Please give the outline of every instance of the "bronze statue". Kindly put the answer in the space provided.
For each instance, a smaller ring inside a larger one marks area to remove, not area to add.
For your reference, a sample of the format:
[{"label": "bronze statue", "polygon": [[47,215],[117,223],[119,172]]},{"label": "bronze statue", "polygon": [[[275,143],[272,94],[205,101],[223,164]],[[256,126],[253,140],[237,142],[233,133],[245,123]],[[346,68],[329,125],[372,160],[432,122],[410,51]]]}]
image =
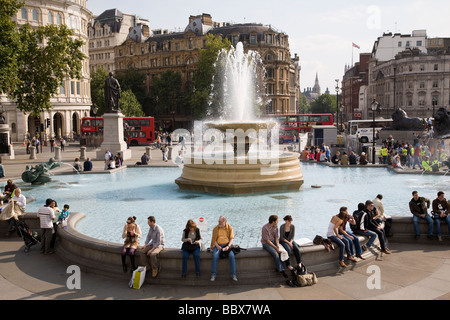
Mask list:
[{"label": "bronze statue", "polygon": [[51,177],[50,176],[49,171],[58,167],[63,163],[57,162],[52,158],[50,158],[48,162],[42,163],[33,167],[30,165],[26,165],[26,171],[23,172],[21,177],[24,182],[31,183],[34,185],[44,184],[51,181]]},{"label": "bronze statue", "polygon": [[384,130],[388,130],[409,131],[422,131],[425,129],[423,120],[422,120],[418,118],[409,118],[404,110],[398,108],[397,107],[392,115],[393,122],[391,126],[392,127],[388,127],[381,129]]},{"label": "bronze statue", "polygon": [[450,111],[444,108],[440,108],[434,116],[434,136],[437,138],[450,138]]},{"label": "bronze statue", "polygon": [[114,78],[112,72],[111,73],[110,71],[109,76],[105,81],[104,91],[106,103],[106,113],[119,113],[120,111],[119,103],[121,95],[121,89],[118,80]]}]

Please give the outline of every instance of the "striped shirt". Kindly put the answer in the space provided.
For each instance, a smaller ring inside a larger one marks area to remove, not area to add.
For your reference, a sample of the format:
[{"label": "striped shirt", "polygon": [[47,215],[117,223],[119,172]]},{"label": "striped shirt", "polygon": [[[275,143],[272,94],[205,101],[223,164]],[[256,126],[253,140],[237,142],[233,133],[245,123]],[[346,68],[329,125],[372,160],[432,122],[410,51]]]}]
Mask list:
[{"label": "striped shirt", "polygon": [[43,206],[39,208],[37,215],[40,220],[40,227],[43,229],[49,229],[53,228],[53,225],[52,220],[55,219],[55,215],[53,210],[52,208]]}]

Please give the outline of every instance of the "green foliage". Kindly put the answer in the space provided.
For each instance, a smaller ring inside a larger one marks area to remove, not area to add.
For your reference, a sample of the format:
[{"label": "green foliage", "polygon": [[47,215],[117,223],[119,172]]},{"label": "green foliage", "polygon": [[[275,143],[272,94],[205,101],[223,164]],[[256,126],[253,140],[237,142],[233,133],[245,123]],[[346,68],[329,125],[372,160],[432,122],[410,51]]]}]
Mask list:
[{"label": "green foliage", "polygon": [[19,3],[15,0],[1,0],[0,3],[0,92],[9,92],[17,86],[19,81],[17,74],[18,62],[18,54],[21,50],[21,44],[17,30],[17,23],[11,20],[11,19],[23,5],[23,3]]},{"label": "green foliage", "polygon": [[181,75],[177,72],[171,71],[173,70],[169,70],[163,73],[162,73],[160,77],[155,77],[153,80],[153,91],[154,107],[153,111],[156,114],[166,114],[170,111],[175,111],[174,109],[178,104],[182,103],[183,97],[182,86],[182,82]]},{"label": "green foliage", "polygon": [[33,29],[28,23],[18,28],[16,24],[11,24],[6,21],[14,16],[21,5],[16,0],[1,0],[0,5],[0,40],[0,90],[8,94],[9,98],[16,99],[18,110],[38,116],[42,111],[51,109],[50,99],[58,93],[59,86],[66,78],[81,79],[82,62],[86,57],[80,50],[84,42],[74,37],[73,31],[64,25],[57,26],[53,25],[40,26]]},{"label": "green foliage", "polygon": [[311,103],[311,113],[335,113],[336,111],[336,105],[337,101],[336,100],[336,96],[333,96],[329,94],[322,94],[319,98]]},{"label": "green foliage", "polygon": [[105,80],[109,77],[109,72],[100,66],[97,70],[91,73],[91,79],[90,83],[91,95],[92,104],[97,106],[98,110],[97,115],[103,115],[106,109],[106,105],[104,91]]},{"label": "green foliage", "polygon": [[217,87],[212,85],[215,78],[215,64],[217,60],[218,54],[222,49],[229,50],[231,46],[230,41],[219,36],[208,34],[205,49],[200,49],[199,59],[196,72],[194,73],[193,82],[189,99],[189,102],[194,111],[194,116],[197,118],[203,118],[207,113],[208,109],[211,104],[213,111],[215,106],[216,108],[215,102],[210,100],[212,93],[212,88]]},{"label": "green foliage", "polygon": [[131,90],[127,90],[122,92],[120,100],[120,108],[125,117],[141,117],[145,115],[143,111],[142,112],[142,107],[141,105],[134,94]]}]

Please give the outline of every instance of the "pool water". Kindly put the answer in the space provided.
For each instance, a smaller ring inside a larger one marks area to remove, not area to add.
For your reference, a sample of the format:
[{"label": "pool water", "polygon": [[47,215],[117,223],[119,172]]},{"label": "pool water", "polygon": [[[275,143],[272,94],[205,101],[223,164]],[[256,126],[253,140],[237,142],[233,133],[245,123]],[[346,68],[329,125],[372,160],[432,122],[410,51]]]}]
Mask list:
[{"label": "pool water", "polygon": [[[412,175],[395,174],[384,168],[345,167],[341,168],[323,166],[315,163],[301,163],[305,183],[299,191],[293,192],[239,196],[227,196],[189,192],[180,190],[174,182],[182,173],[182,168],[131,168],[110,174],[54,176],[52,182],[44,186],[33,186],[26,184],[20,184],[24,195],[33,197],[37,200],[27,205],[27,212],[36,212],[45,202],[46,198],[56,199],[59,209],[65,204],[70,204],[70,212],[82,212],[87,216],[78,223],[77,228],[83,234],[99,239],[116,243],[123,243],[121,235],[128,216],[136,216],[143,233],[142,245],[148,232],[147,216],[153,215],[165,232],[166,248],[180,248],[182,233],[188,219],[198,220],[203,217],[204,222],[201,226],[203,239],[209,247],[213,228],[222,214],[226,216],[235,233],[235,243],[244,248],[261,246],[261,228],[272,214],[278,215],[280,226],[283,222],[282,218],[286,215],[291,215],[296,229],[295,239],[304,238],[314,239],[317,234],[325,236],[331,216],[337,214],[341,206],[348,206],[350,214],[356,210],[358,203],[374,199],[378,193],[382,194],[386,214],[394,216],[410,216],[409,204],[412,190],[418,190],[419,194],[433,200],[438,191],[444,191],[447,196],[450,192],[450,176]],[[322,186],[315,189],[311,186]]]}]

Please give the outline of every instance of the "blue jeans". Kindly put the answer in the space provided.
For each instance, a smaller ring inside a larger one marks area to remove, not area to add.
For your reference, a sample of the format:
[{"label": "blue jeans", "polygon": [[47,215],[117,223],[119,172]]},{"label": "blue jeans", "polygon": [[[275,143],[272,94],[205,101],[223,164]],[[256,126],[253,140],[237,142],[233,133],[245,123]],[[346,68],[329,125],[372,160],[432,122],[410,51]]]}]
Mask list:
[{"label": "blue jeans", "polygon": [[366,245],[369,249],[372,246],[377,237],[377,235],[375,232],[368,230],[362,231],[358,230],[354,232],[356,233],[354,234],[359,235],[365,236],[370,238],[369,239]]},{"label": "blue jeans", "polygon": [[[220,252],[215,246],[213,250],[212,263],[212,274],[216,275],[217,271],[217,265],[220,255],[221,250]],[[229,250],[228,258],[230,265],[230,271],[231,275],[235,275],[236,273],[235,258],[234,253],[230,248]],[[226,244],[224,245],[218,245],[223,248],[227,246]]]},{"label": "blue jeans", "polygon": [[[428,235],[433,235],[433,220],[430,215],[427,214],[424,219],[428,222]],[[415,235],[420,235],[419,225],[418,224],[421,218],[418,216],[413,215],[413,222],[415,231]]]},{"label": "blue jeans", "polygon": [[[360,242],[357,236],[350,232],[348,232],[346,233],[353,237],[353,240],[349,237],[345,235],[343,235],[350,243],[350,247],[349,249],[351,253],[351,255],[352,257],[355,253],[353,249],[353,246],[354,245],[356,252],[356,254],[360,255],[362,252],[361,245],[360,247]],[[351,244],[353,243],[353,245]]]},{"label": "blue jeans", "polygon": [[[200,247],[193,252],[192,252],[194,260],[196,273],[200,273]],[[182,250],[183,253],[182,258],[182,274],[185,275],[187,274],[187,264],[190,253],[191,252],[185,251],[187,250]]]},{"label": "blue jeans", "polygon": [[332,237],[328,237],[332,242],[336,243],[339,247],[339,260],[342,261],[344,260],[344,251],[346,251],[348,257],[352,256],[351,252],[350,251],[350,247],[352,244],[351,240],[348,239],[344,237],[341,239],[340,239],[336,236],[330,236]]},{"label": "blue jeans", "polygon": [[447,224],[449,234],[450,236],[450,215],[446,215],[448,216],[446,218],[434,219],[433,219],[436,223],[437,234],[438,236],[442,236],[441,227],[441,221],[445,221]]},{"label": "blue jeans", "polygon": [[421,164],[420,157],[418,156],[414,156],[413,169],[415,169],[416,164],[418,165],[420,169],[424,169],[423,168]]},{"label": "blue jeans", "polygon": [[[293,246],[293,250],[292,250],[296,259],[297,264],[300,264],[301,262],[301,258],[300,249],[298,245],[295,241],[292,242]],[[290,257],[291,252],[291,248],[290,248],[289,244],[283,241],[281,244],[284,247]],[[290,258],[286,260],[285,263],[286,266],[290,266],[291,265],[290,260]]]},{"label": "blue jeans", "polygon": [[[272,255],[277,271],[280,272],[284,271],[284,268],[278,252],[273,247],[266,243],[263,244],[263,249],[267,251]],[[274,245],[276,245],[273,241]]]}]

